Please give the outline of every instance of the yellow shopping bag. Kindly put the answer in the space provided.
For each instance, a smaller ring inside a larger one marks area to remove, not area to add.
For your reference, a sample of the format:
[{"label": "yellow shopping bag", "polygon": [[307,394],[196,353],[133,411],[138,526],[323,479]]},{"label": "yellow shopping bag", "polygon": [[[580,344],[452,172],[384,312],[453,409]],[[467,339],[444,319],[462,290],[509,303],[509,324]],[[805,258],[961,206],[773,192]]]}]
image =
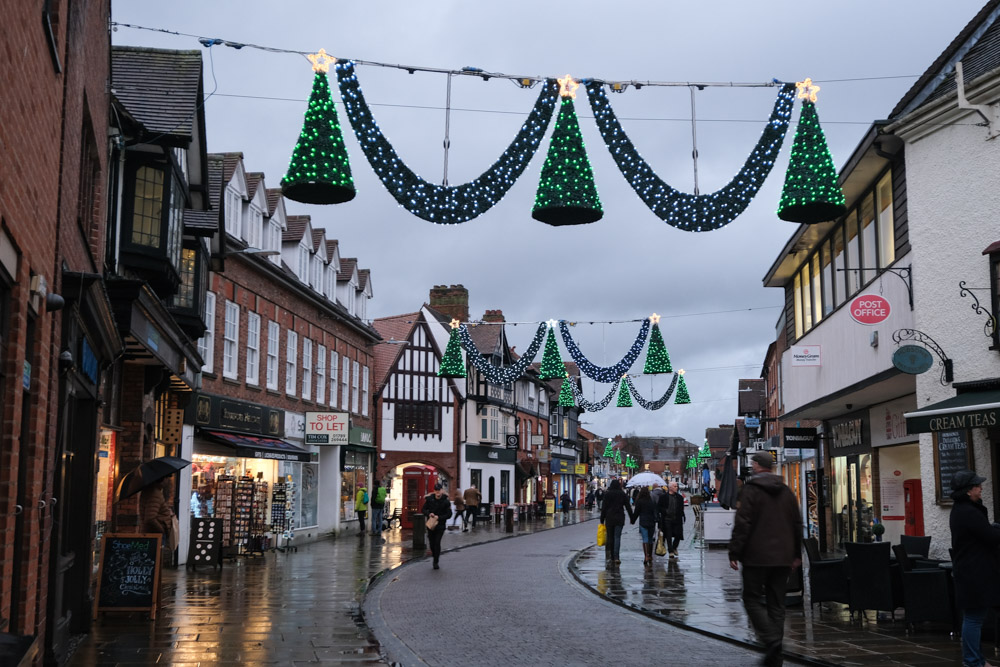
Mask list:
[{"label": "yellow shopping bag", "polygon": [[605,546],[607,538],[607,530],[605,525],[602,523],[598,525],[597,536],[597,546]]}]

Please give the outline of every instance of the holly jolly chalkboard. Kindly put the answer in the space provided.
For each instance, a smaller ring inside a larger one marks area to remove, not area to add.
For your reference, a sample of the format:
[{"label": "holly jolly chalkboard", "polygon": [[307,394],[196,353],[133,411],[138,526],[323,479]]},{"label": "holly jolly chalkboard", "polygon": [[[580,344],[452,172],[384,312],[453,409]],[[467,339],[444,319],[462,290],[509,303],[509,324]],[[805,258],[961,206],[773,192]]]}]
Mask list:
[{"label": "holly jolly chalkboard", "polygon": [[161,535],[149,533],[143,534],[123,534],[107,533],[102,538],[96,600],[97,611],[149,611],[151,620],[155,617],[159,594],[161,561],[160,557]]},{"label": "holly jolly chalkboard", "polygon": [[972,468],[972,449],[971,432],[966,429],[934,432],[934,457],[937,504],[951,504],[953,501],[950,495],[952,491],[951,484],[952,476],[958,471]]}]

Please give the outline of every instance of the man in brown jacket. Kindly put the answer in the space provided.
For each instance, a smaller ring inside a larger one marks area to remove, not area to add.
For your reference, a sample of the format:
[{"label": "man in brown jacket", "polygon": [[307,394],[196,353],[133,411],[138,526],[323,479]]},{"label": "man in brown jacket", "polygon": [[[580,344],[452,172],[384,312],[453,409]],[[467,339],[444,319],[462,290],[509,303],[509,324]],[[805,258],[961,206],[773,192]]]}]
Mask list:
[{"label": "man in brown jacket", "polygon": [[[466,509],[467,517],[471,517],[474,528],[478,520],[479,506],[481,499],[481,494],[473,484],[464,491],[464,500]],[[463,532],[467,532],[468,528],[467,523],[463,529]]]},{"label": "man in brown jacket", "polygon": [[[774,461],[769,452],[758,452],[751,457],[752,477],[742,488],[729,547],[729,558],[732,569],[739,570],[739,562],[743,562],[743,601],[748,616],[759,638],[767,648],[763,665],[778,666],[782,664],[782,646],[785,612],[785,595],[790,572],[801,565],[802,519],[797,500],[779,476],[771,472]],[[766,605],[761,602],[762,597],[766,599]]]}]

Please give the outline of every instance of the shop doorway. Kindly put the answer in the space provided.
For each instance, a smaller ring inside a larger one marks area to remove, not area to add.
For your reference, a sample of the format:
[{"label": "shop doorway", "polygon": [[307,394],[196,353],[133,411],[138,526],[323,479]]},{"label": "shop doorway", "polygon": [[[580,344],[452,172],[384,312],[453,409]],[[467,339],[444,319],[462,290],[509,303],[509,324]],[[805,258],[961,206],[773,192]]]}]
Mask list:
[{"label": "shop doorway", "polygon": [[834,507],[840,509],[835,522],[835,542],[841,550],[846,542],[859,542],[868,543],[873,541],[874,505],[871,464],[871,453],[834,458],[835,489]]},{"label": "shop doorway", "polygon": [[401,520],[402,528],[413,529],[412,516],[421,512],[424,497],[433,491],[434,484],[437,480],[437,471],[433,468],[426,466],[410,466],[403,469],[403,510]]}]

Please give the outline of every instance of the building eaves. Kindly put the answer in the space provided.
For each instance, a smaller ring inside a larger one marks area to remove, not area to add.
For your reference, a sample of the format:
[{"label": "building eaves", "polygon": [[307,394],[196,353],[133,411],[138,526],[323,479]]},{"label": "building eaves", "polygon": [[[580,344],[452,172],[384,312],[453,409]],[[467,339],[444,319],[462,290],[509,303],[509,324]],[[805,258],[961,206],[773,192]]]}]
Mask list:
[{"label": "building eaves", "polygon": [[158,135],[157,139],[175,138],[165,143],[176,143],[179,138],[184,146],[193,139],[200,123],[198,115],[203,112],[202,97],[202,56],[199,50],[171,50],[126,46],[113,46],[111,54],[112,93],[124,108],[152,135]]}]

